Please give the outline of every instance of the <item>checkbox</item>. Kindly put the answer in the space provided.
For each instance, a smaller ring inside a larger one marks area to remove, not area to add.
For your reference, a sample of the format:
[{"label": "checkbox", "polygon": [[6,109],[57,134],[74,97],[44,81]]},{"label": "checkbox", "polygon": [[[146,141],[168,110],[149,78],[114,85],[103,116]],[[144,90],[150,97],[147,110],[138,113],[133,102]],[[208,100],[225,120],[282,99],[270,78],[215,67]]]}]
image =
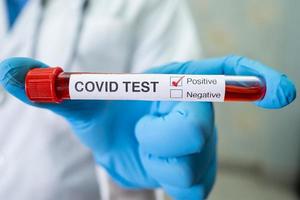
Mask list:
[{"label": "checkbox", "polygon": [[170,98],[183,98],[183,90],[179,89],[171,89],[170,92]]},{"label": "checkbox", "polygon": [[184,76],[171,76],[170,79],[170,86],[177,87],[182,86],[182,78],[183,80]]}]

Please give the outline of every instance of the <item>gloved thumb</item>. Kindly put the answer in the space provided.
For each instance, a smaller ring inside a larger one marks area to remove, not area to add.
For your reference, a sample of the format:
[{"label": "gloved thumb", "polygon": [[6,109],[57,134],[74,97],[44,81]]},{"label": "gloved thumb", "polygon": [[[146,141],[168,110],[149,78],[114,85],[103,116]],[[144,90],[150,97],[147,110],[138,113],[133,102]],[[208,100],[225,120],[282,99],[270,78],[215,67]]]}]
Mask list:
[{"label": "gloved thumb", "polygon": [[[37,68],[45,68],[49,66],[36,60],[29,58],[15,57],[17,58],[10,58],[5,60],[0,63],[0,83],[4,88],[8,92],[23,102],[32,106],[49,109],[58,114],[68,119],[68,120],[72,120],[83,114],[82,112],[84,109],[87,119],[89,115],[91,119],[92,118],[91,114],[95,113],[96,105],[102,104],[98,100],[98,102],[94,101],[90,101],[85,103],[82,101],[67,101],[60,104],[35,103],[29,100],[26,94],[25,89],[25,78],[27,73],[30,69]],[[76,112],[79,109],[81,113]],[[90,110],[91,106],[93,109],[93,111]]]},{"label": "gloved thumb", "polygon": [[28,71],[33,68],[37,68],[48,67],[47,65],[41,62],[28,58],[23,58],[19,57],[17,58],[10,58],[5,60],[0,63],[0,83],[4,88],[9,93],[25,103],[32,105],[31,101],[28,99],[25,93],[25,77]]},{"label": "gloved thumb", "polygon": [[154,73],[195,74],[204,74],[229,75],[243,75],[258,76],[264,78],[266,85],[266,93],[263,99],[256,102],[256,105],[260,107],[272,109],[276,109],[281,108],[291,103],[296,97],[296,90],[295,86],[292,81],[287,78],[287,76],[259,62],[240,56],[228,56],[226,57],[210,59],[199,61],[193,61],[182,63],[174,63],[151,69],[148,73]]},{"label": "gloved thumb", "polygon": [[[25,78],[28,71],[33,68],[42,68],[49,67],[43,63],[33,59],[27,58],[10,58],[1,62],[0,65],[0,83],[4,88],[8,92],[23,102],[32,106],[48,109],[59,115],[63,117],[70,123],[76,134],[82,142],[92,149],[96,151],[101,151],[99,144],[103,144],[102,140],[103,141],[109,141],[105,134],[102,134],[101,137],[93,137],[95,130],[100,130],[104,127],[99,121],[106,122],[110,120],[99,120],[100,117],[104,118],[108,116],[104,115],[99,115],[99,110],[103,110],[103,102],[95,101],[66,101],[60,104],[55,104],[35,103],[30,101],[27,96],[25,92]],[[105,149],[107,145],[102,145],[101,148]]]}]

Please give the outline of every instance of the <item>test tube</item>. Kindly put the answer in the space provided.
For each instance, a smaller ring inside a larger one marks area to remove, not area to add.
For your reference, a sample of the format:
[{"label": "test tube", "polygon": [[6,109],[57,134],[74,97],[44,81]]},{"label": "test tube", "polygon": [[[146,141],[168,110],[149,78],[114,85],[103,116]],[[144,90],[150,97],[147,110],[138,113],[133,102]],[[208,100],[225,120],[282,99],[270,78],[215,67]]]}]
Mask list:
[{"label": "test tube", "polygon": [[58,66],[53,68],[35,68],[30,70],[26,75],[25,86],[26,93],[29,99],[34,102],[49,103],[60,103],[64,100],[77,100],[81,99],[88,100],[136,100],[159,101],[196,101],[211,102],[234,101],[255,101],[260,100],[264,97],[266,89],[265,82],[263,78],[256,76],[239,76],[209,75],[170,74],[113,74],[93,73],[71,72],[65,72]]}]

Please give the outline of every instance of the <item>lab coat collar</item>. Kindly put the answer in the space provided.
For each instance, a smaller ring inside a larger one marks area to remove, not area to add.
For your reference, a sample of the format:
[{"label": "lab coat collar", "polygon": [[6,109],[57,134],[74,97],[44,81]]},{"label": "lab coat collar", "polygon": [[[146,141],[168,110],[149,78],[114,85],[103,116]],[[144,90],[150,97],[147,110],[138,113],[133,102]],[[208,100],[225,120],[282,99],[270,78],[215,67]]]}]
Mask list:
[{"label": "lab coat collar", "polygon": [[[37,27],[38,21],[41,15],[41,12],[43,12],[41,4],[42,0],[30,0],[24,8],[10,32],[8,32],[6,10],[4,1],[0,1],[0,30],[1,28],[0,37],[0,60],[1,60],[7,57],[16,56],[31,56],[34,40],[35,32]],[[66,10],[72,10],[73,12],[78,14],[81,10],[85,0],[47,0],[47,6],[56,6],[60,9],[64,8]],[[74,19],[74,22],[79,20],[78,19]]]},{"label": "lab coat collar", "polygon": [[[39,39],[39,43],[37,47],[37,51],[36,58],[42,60],[47,63],[59,64],[61,66],[72,67],[68,65],[73,65],[74,56],[76,56],[76,52],[80,41],[77,37],[81,37],[80,28],[80,24],[85,22],[81,14],[83,7],[84,0],[51,0],[51,3],[48,4],[46,14],[44,19],[44,23],[41,30]],[[50,17],[58,12],[56,11],[63,12],[63,18],[61,23],[55,24],[51,24],[58,20],[55,16],[53,19]],[[52,34],[48,29],[50,27],[59,30],[63,29],[63,32],[60,33],[56,32]],[[53,43],[48,43],[49,39],[51,41],[56,41]],[[64,23],[64,27],[60,26]]]},{"label": "lab coat collar", "polygon": [[[29,45],[33,38],[33,34],[38,17],[41,11],[40,6],[40,0],[30,0],[23,10],[15,23],[13,28],[8,32],[7,20],[6,11],[0,13],[4,13],[0,16],[1,22],[1,28],[6,31],[2,34],[0,40],[0,60],[8,56],[29,56]],[[6,10],[5,3],[2,1],[0,8],[1,11]],[[26,49],[27,47],[27,51],[21,51]],[[20,52],[28,52],[23,54]],[[19,54],[15,54],[16,51]]]}]

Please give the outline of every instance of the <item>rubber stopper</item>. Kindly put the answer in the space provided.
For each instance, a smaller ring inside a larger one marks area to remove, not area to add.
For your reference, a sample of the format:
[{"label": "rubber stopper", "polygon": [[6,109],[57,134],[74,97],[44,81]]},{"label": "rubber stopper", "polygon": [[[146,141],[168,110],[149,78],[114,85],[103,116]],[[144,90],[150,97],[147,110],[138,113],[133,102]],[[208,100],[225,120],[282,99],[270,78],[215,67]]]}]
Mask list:
[{"label": "rubber stopper", "polygon": [[56,79],[59,74],[63,72],[62,68],[58,67],[53,67],[51,68],[36,68],[32,69],[27,73],[25,81],[25,86],[26,94],[29,99],[34,102],[49,103],[59,103],[63,100],[57,96],[56,89]]}]

